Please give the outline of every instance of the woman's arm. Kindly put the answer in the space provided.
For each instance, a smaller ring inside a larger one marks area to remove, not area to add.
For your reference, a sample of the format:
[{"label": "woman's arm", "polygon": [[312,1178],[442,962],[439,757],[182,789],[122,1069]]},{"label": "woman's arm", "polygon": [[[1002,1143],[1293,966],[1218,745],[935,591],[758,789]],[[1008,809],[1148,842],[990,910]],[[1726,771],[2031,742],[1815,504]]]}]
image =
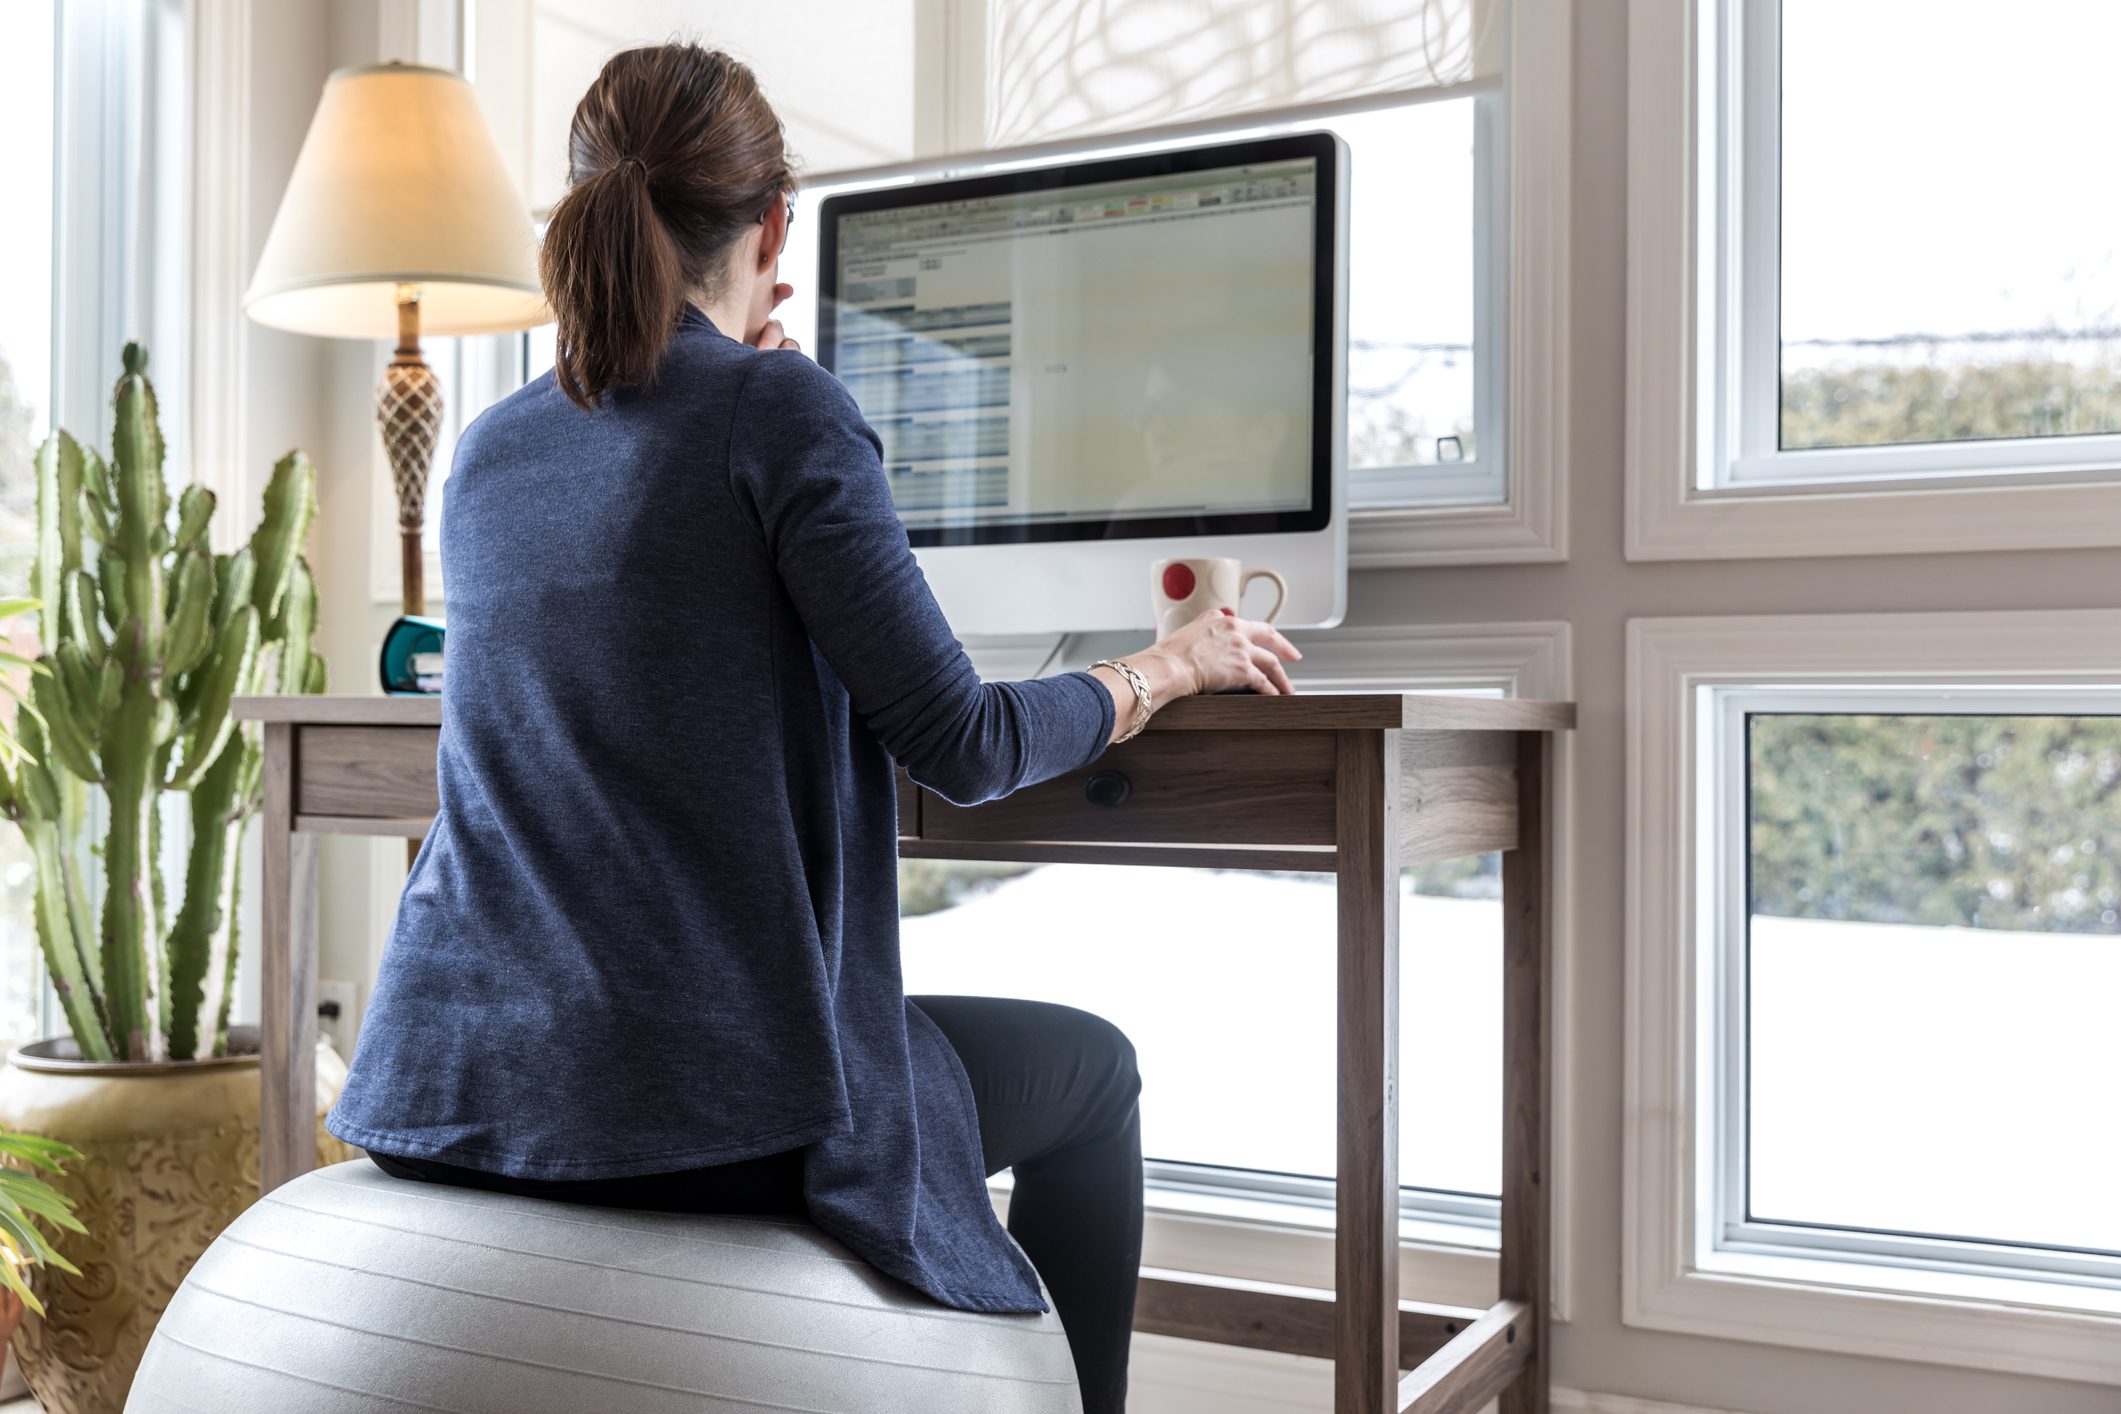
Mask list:
[{"label": "woman's arm", "polygon": [[1094,758],[1114,733],[1114,699],[1106,684],[1083,672],[1024,682],[982,684],[937,606],[893,507],[878,444],[843,386],[807,358],[792,351],[757,355],[736,404],[729,454],[730,486],[739,511],[753,519],[804,629],[871,729],[916,780],[956,803],[977,803],[1075,768]]},{"label": "woman's arm", "polygon": [[[877,441],[842,385],[804,356],[776,351],[757,359],[739,398],[730,452],[731,485],[741,507],[754,517],[804,626],[872,729],[917,781],[959,804],[977,803],[1075,768],[1133,729],[1138,706],[1131,685],[1109,667],[1033,681],[982,684],[932,596],[893,507]],[[1211,613],[1125,662],[1142,674],[1157,708],[1178,697],[1245,686],[1269,694],[1293,691],[1281,662],[1301,656],[1272,626]]]}]

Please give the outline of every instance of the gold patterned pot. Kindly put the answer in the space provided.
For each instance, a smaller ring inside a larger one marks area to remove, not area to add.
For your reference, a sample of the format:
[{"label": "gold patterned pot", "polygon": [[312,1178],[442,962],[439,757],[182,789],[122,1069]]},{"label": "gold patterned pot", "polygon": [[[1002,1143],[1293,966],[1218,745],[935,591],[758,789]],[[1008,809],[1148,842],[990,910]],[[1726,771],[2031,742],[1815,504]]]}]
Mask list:
[{"label": "gold patterned pot", "polygon": [[[215,1237],[259,1196],[260,1081],[255,1028],[231,1027],[231,1049],[253,1053],[199,1061],[156,1063],[84,1063],[70,1040],[48,1040],[18,1049],[0,1072],[0,1126],[64,1141],[84,1152],[53,1185],[72,1199],[87,1234],[59,1233],[55,1246],[82,1271],[78,1277],[43,1267],[32,1279],[49,1315],[27,1317],[11,1342],[26,1380],[46,1414],[119,1414],[155,1324],[184,1276]],[[345,1065],[328,1046],[318,1046],[317,1111],[321,1122],[345,1080]],[[330,1164],[353,1156],[352,1149],[321,1131],[318,1160]]]}]

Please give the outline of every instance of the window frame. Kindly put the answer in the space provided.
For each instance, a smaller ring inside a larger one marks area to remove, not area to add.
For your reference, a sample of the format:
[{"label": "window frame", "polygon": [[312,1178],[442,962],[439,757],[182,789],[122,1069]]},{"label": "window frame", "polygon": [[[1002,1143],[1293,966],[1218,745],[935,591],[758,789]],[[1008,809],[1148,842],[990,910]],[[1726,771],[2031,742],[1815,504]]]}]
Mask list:
[{"label": "window frame", "polygon": [[1780,711],[1827,699],[1851,711],[1867,701],[1928,714],[2037,704],[2050,712],[2090,700],[2121,706],[2121,610],[1640,619],[1629,621],[1628,950],[1622,1320],[1633,1327],[2121,1385],[2121,1280],[2072,1278],[2063,1261],[1999,1265],[1991,1245],[1835,1234],[1743,1220],[1743,1023],[1734,909],[1744,909],[1742,808],[1744,752],[1728,750],[1728,712],[1771,699]]},{"label": "window frame", "polygon": [[1628,192],[1627,557],[1636,561],[2112,546],[2121,540],[2121,436],[2029,438],[1786,452],[1779,450],[1779,0],[1629,0]]},{"label": "window frame", "polygon": [[1493,223],[1485,239],[1476,234],[1476,278],[1489,293],[1493,331],[1476,331],[1476,340],[1499,364],[1482,383],[1501,401],[1497,408],[1476,401],[1476,425],[1494,430],[1504,462],[1504,499],[1498,503],[1390,507],[1358,498],[1351,477],[1350,570],[1423,566],[1560,562],[1569,558],[1569,366],[1574,10],[1567,0],[1511,0],[1505,22],[1502,90],[1476,118],[1476,219]]},{"label": "window frame", "polygon": [[[1347,506],[1351,517],[1351,558],[1361,552],[1354,547],[1354,529],[1391,515],[1455,510],[1500,510],[1509,507],[1511,487],[1506,387],[1510,336],[1507,293],[1502,280],[1501,244],[1507,237],[1508,93],[1500,87],[1471,92],[1474,139],[1472,213],[1473,286],[1474,290],[1473,409],[1477,441],[1475,455],[1462,462],[1347,468]],[[1417,94],[1406,103],[1385,105],[1372,111],[1387,111],[1425,100]]]},{"label": "window frame", "polygon": [[[185,0],[151,0],[130,6],[72,5],[46,0],[54,9],[53,207],[48,430],[66,429],[108,451],[110,387],[125,341],[139,338],[157,358],[152,367],[170,469],[220,490],[196,456],[201,400],[191,358],[202,338],[191,315],[198,302],[192,285],[194,153],[189,146],[196,19]],[[41,1035],[66,1034],[66,1025],[40,951],[32,959]],[[101,860],[87,859],[89,888],[100,889]],[[181,831],[166,833],[165,851],[181,847]]]},{"label": "window frame", "polygon": [[1763,1221],[1749,1217],[1750,1003],[1744,979],[1749,947],[1748,720],[1756,712],[1939,716],[1943,715],[2121,715],[2121,685],[2056,684],[2037,689],[1997,685],[1909,684],[1890,687],[1866,683],[1835,686],[1704,685],[1697,690],[1708,767],[1702,788],[1711,801],[1704,829],[1714,843],[1704,848],[1706,912],[1711,921],[1714,974],[1735,982],[1714,1012],[1716,1178],[1710,1219],[1715,1251],[1812,1256],[1892,1267],[2052,1280],[2075,1285],[2103,1285],[2121,1292],[2121,1257],[2070,1256],[2057,1249],[1826,1227],[1820,1224]]}]

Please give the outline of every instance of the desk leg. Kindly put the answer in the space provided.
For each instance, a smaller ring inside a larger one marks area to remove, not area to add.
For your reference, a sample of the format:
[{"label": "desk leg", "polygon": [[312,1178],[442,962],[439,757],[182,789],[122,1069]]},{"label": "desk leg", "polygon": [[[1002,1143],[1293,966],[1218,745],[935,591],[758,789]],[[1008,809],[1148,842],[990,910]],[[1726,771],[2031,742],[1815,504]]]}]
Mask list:
[{"label": "desk leg", "polygon": [[1503,854],[1502,885],[1504,911],[1503,1090],[1504,1109],[1499,1296],[1526,1303],[1534,1329],[1530,1359],[1521,1376],[1498,1400],[1499,1414],[1547,1414],[1549,1372],[1550,1244],[1548,1172],[1550,1057],[1546,1008],[1551,965],[1548,914],[1549,843],[1545,806],[1552,747],[1547,733],[1524,732],[1517,737],[1518,847]]},{"label": "desk leg", "polygon": [[264,726],[263,897],[261,929],[261,1191],[268,1192],[316,1166],[315,1078],[317,950],[316,837],[294,832],[295,725],[270,722]]},{"label": "desk leg", "polygon": [[1396,1409],[1398,1369],[1398,914],[1398,733],[1372,730],[1337,733],[1337,1100],[1335,1414],[1370,1414]]}]

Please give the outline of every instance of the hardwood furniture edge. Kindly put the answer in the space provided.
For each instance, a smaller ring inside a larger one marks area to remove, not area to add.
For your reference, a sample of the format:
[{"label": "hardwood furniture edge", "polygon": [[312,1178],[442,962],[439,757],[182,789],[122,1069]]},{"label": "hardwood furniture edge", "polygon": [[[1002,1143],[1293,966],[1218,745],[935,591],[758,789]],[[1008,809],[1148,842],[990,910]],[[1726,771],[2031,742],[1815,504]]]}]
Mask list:
[{"label": "hardwood furniture edge", "polygon": [[[1159,710],[1149,730],[1351,730],[1374,729],[1503,731],[1571,730],[1576,716],[1574,703],[1532,699],[1384,693],[1319,694],[1278,697],[1234,695],[1180,699]],[[242,721],[385,726],[440,725],[442,708],[440,697],[333,694],[314,695],[238,695],[233,714]]]},{"label": "hardwood furniture edge", "polygon": [[1279,698],[1234,694],[1180,699],[1165,706],[1151,720],[1148,730],[1356,730],[1371,729],[1519,731],[1567,730],[1575,726],[1574,702],[1416,693],[1300,693]]},{"label": "hardwood furniture edge", "polygon": [[1398,1082],[1399,1037],[1400,745],[1388,731],[1350,729],[1336,734],[1335,792],[1337,849],[1335,1006],[1336,1222],[1335,1242],[1334,1407],[1336,1414],[1375,1414],[1392,1396],[1401,1366],[1398,1338],[1399,1279]]},{"label": "hardwood furniture edge", "polygon": [[294,817],[293,829],[298,833],[358,836],[384,838],[400,837],[416,841],[424,838],[433,825],[433,817],[392,817],[333,814],[301,814]]},{"label": "hardwood furniture edge", "polygon": [[[1326,1359],[1333,1358],[1335,1294],[1329,1289],[1294,1286],[1149,1267],[1141,1269],[1134,1328],[1144,1333]],[[1485,1314],[1480,1309],[1401,1301],[1399,1327],[1402,1365],[1429,1357]]]},{"label": "hardwood furniture edge", "polygon": [[432,696],[332,695],[293,695],[261,694],[235,696],[231,712],[239,720],[261,722],[287,722],[299,725],[437,726],[441,725],[441,698]]},{"label": "hardwood furniture edge", "polygon": [[317,1156],[315,1129],[315,1070],[318,925],[317,841],[294,828],[292,812],[299,761],[298,730],[288,723],[271,723],[265,727],[262,751],[263,792],[261,862],[263,890],[260,945],[261,1025],[260,1050],[260,1192],[268,1192],[314,1167]]},{"label": "hardwood furniture edge", "polygon": [[1224,845],[1202,846],[1021,840],[1017,841],[932,840],[903,836],[898,840],[900,858],[1036,864],[1077,863],[1264,870],[1331,873],[1337,869],[1337,852],[1333,847]]},{"label": "hardwood furniture edge", "polygon": [[1402,1414],[1474,1414],[1506,1391],[1523,1374],[1535,1353],[1536,1338],[1529,1308],[1520,1300],[1504,1300],[1497,1303],[1434,1354],[1400,1378],[1394,1407]]},{"label": "hardwood furniture edge", "polygon": [[1518,1362],[1524,1378],[1509,1383],[1498,1403],[1498,1414],[1549,1414],[1549,1374],[1546,1361],[1551,1282],[1551,1194],[1546,1179],[1551,1163],[1551,874],[1552,829],[1547,818],[1554,746],[1550,736],[1528,734],[1518,737],[1517,804],[1519,847],[1503,854],[1502,1157],[1498,1297],[1525,1307]]}]

